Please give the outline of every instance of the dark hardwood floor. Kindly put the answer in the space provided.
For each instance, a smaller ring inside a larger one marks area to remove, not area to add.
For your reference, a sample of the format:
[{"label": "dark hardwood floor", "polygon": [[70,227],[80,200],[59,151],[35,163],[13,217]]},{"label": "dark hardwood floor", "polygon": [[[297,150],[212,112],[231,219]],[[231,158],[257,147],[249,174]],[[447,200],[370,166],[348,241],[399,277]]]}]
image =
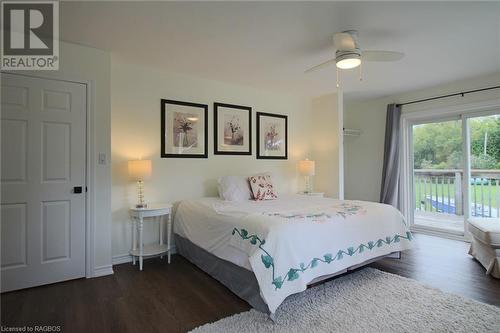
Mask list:
[{"label": "dark hardwood floor", "polygon": [[[184,332],[203,324],[237,313],[248,310],[249,306],[216,281],[181,257],[174,254],[171,265],[166,264],[166,260],[152,259],[145,261],[144,272],[139,272],[136,265],[126,264],[114,266],[115,275],[92,279],[83,279],[1,294],[1,323],[3,327],[42,325],[61,326],[63,332]],[[369,266],[414,279],[447,292],[458,294],[484,302],[500,306],[500,281],[485,275],[485,269],[467,255],[468,243],[421,235],[415,235],[415,248],[402,254],[402,259],[385,259]]]},{"label": "dark hardwood floor", "polygon": [[500,280],[485,274],[485,270],[481,264],[467,254],[469,249],[469,243],[419,234],[414,234],[415,240],[413,249],[402,254],[401,260],[395,260],[385,259],[369,265],[370,266],[388,272],[414,279],[422,283],[439,289],[443,291],[460,295],[493,305],[500,306]]}]

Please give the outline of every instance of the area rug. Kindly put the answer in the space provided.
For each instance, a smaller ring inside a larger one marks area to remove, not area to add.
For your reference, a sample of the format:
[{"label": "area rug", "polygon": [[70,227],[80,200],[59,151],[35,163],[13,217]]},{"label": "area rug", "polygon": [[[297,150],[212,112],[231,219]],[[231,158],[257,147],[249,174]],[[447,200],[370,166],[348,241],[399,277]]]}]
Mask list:
[{"label": "area rug", "polygon": [[302,293],[289,296],[276,312],[276,322],[271,321],[268,316],[253,309],[212,323],[201,326],[192,331],[196,333],[211,332],[365,332],[500,332],[500,308],[482,303],[425,286],[415,281],[371,268],[365,268],[359,271],[341,277],[309,289]]}]

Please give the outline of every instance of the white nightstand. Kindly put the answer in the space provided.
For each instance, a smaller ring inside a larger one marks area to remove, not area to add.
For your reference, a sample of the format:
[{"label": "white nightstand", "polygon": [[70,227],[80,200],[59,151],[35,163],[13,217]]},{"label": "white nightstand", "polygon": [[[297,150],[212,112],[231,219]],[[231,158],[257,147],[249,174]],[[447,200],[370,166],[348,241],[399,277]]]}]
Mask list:
[{"label": "white nightstand", "polygon": [[303,195],[315,197],[324,197],[324,192],[300,192],[297,194],[302,195]]},{"label": "white nightstand", "polygon": [[[172,204],[148,204],[148,207],[144,208],[130,208],[129,213],[132,220],[132,247],[129,253],[133,258],[133,264],[135,265],[136,256],[139,258],[139,268],[142,272],[143,266],[143,257],[161,254],[168,253],[168,263],[170,263],[171,249],[171,218]],[[159,243],[144,245],[143,240],[143,227],[145,221],[154,221],[159,219]],[[167,245],[163,244],[163,216],[167,216]],[[139,235],[139,244],[137,244],[136,235],[138,229]]]}]

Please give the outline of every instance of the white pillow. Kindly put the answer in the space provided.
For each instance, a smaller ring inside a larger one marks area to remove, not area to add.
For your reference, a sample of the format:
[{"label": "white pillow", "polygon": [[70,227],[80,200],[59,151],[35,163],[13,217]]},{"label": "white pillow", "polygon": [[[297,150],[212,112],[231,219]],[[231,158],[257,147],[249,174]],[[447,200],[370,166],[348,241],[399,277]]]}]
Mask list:
[{"label": "white pillow", "polygon": [[247,177],[243,176],[225,176],[218,179],[218,189],[220,197],[227,201],[242,201],[254,199],[252,193]]}]

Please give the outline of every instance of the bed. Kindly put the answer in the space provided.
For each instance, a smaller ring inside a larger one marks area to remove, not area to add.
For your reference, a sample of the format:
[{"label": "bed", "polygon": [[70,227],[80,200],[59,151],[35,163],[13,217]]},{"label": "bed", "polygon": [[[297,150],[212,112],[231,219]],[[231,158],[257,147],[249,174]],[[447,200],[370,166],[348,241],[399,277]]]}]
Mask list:
[{"label": "bed", "polygon": [[214,277],[256,309],[273,315],[287,296],[306,290],[307,286],[387,256],[398,257],[399,253],[411,247],[412,236],[400,212],[391,206],[372,202],[340,200],[300,195],[290,195],[274,200],[229,202],[216,197],[182,201],[177,208],[174,220],[174,229],[177,252]]}]

